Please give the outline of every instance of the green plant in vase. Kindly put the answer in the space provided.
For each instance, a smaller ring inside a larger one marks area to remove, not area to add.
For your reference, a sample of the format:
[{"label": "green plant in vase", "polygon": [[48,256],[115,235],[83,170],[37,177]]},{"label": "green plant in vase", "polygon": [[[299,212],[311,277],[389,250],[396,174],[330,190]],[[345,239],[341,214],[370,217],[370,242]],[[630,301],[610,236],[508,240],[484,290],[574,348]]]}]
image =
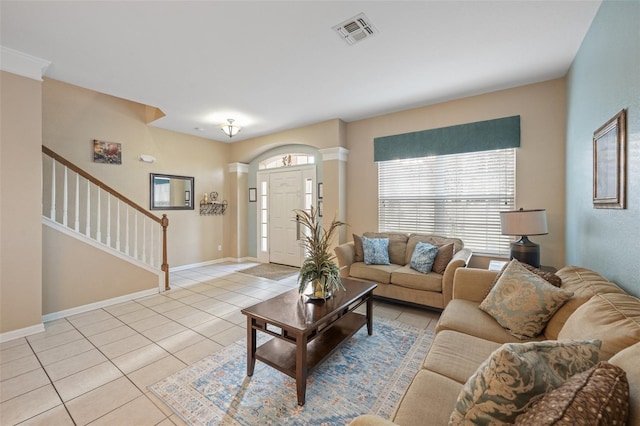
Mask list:
[{"label": "green plant in vase", "polygon": [[339,274],[339,268],[332,260],[336,257],[329,251],[336,229],[347,224],[334,218],[327,229],[323,228],[318,216],[318,210],[312,206],[310,212],[303,210],[296,210],[295,212],[300,223],[306,229],[301,239],[306,255],[300,270],[298,281],[300,293],[304,293],[310,283],[312,283],[313,294],[308,295],[313,298],[325,299],[331,296],[337,289],[344,289]]}]

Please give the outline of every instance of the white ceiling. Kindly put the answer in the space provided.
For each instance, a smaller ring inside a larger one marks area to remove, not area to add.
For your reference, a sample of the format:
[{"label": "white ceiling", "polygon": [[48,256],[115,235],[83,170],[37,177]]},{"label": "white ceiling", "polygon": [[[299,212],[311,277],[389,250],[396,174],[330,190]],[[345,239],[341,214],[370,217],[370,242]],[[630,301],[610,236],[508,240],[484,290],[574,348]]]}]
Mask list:
[{"label": "white ceiling", "polygon": [[[167,115],[151,125],[226,142],[230,141],[217,127],[229,117],[244,128],[231,142],[336,118],[351,121],[391,112],[564,76],[573,60],[601,1],[523,1],[220,1],[1,1],[0,45],[53,62],[44,76],[159,108]],[[341,40],[331,27],[363,12],[380,33],[352,46]]]}]

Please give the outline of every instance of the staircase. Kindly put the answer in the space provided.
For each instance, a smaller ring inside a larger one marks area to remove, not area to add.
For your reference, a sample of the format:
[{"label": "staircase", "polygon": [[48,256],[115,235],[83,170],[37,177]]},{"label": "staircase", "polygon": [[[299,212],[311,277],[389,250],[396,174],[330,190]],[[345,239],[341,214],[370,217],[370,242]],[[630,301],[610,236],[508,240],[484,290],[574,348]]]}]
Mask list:
[{"label": "staircase", "polygon": [[167,261],[166,233],[169,221],[165,213],[162,217],[156,216],[64,158],[42,145],[43,161],[43,189],[42,204],[43,223],[110,253],[136,265],[155,271],[164,282],[164,291],[169,290],[169,267]]}]

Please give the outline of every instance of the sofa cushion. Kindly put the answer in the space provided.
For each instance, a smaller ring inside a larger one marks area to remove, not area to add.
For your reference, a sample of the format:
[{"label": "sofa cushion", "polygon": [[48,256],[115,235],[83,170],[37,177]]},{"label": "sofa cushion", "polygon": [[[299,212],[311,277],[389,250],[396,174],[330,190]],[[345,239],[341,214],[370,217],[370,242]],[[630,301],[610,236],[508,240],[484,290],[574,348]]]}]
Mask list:
[{"label": "sofa cushion", "polygon": [[[562,279],[554,273],[542,270],[533,266],[529,265],[525,263],[520,263],[524,268],[534,273],[544,279],[550,284],[556,287],[561,287]],[[495,285],[509,264],[507,261],[500,270],[496,276],[493,285]]]},{"label": "sofa cushion", "polygon": [[537,336],[544,328],[547,322],[551,317],[573,293],[558,289],[536,274],[531,272],[522,266],[515,258],[508,265],[495,285],[480,305],[480,309],[488,313],[494,318],[513,335],[519,338],[529,338]]},{"label": "sofa cushion", "polygon": [[437,274],[434,272],[424,274],[411,268],[408,264],[407,266],[401,267],[393,271],[391,275],[390,282],[395,285],[402,287],[429,291],[442,292],[442,275]]},{"label": "sofa cushion", "polygon": [[608,361],[610,364],[618,366],[625,370],[629,385],[630,399],[629,425],[640,425],[640,368],[638,360],[640,360],[640,343],[637,343],[619,352]]},{"label": "sofa cushion", "polygon": [[352,234],[354,243],[354,262],[363,262],[364,260],[364,254],[361,236],[354,234]]},{"label": "sofa cushion", "polygon": [[558,339],[581,339],[587,337],[602,340],[601,360],[607,360],[619,351],[640,341],[640,299],[627,294],[609,293],[595,295],[587,302],[581,306],[571,315],[558,335]]},{"label": "sofa cushion", "polygon": [[432,245],[428,243],[419,242],[416,246],[412,255],[410,263],[410,267],[415,270],[424,274],[431,272],[434,261],[438,253],[438,247]]},{"label": "sofa cushion", "polygon": [[426,424],[437,425],[447,425],[451,412],[451,408],[456,402],[456,398],[463,385],[442,375],[426,370],[420,370],[413,379],[391,418],[393,422],[399,425],[422,425]]},{"label": "sofa cushion", "polygon": [[[479,303],[462,299],[455,299],[450,301],[445,310],[443,311],[436,327],[437,332],[444,330],[452,330],[500,343],[521,342],[522,340],[515,337],[510,334],[493,318],[488,314],[478,308]],[[528,340],[544,340],[544,336],[539,336]]]},{"label": "sofa cushion", "polygon": [[584,372],[574,375],[559,387],[545,394],[542,399],[524,413],[518,416],[515,421],[516,425],[538,426],[549,425],[565,426],[580,425],[626,425],[629,409],[629,387],[624,370],[605,362],[601,362],[593,368]]},{"label": "sofa cushion", "polygon": [[438,252],[432,267],[432,271],[438,274],[443,274],[447,266],[452,259],[454,255],[454,243],[449,243],[438,247]]},{"label": "sofa cushion", "polygon": [[513,423],[518,415],[522,413],[545,393],[562,385],[569,377],[592,368],[597,363],[600,341],[545,341],[514,344],[505,344],[493,353],[466,382],[455,405],[450,424],[466,424]]},{"label": "sofa cushion", "polygon": [[367,265],[363,262],[352,263],[350,270],[350,275],[351,277],[369,281],[373,281],[378,283],[389,284],[390,282],[392,272],[400,268],[400,266],[391,264],[392,265]]},{"label": "sofa cushion", "polygon": [[596,294],[613,293],[625,294],[625,291],[596,272],[583,267],[573,266],[565,266],[555,273],[562,279],[561,289],[573,292],[574,296],[567,301],[552,317],[549,321],[545,329],[544,333],[547,339],[557,339],[560,331],[571,314],[580,306],[585,303]]},{"label": "sofa cushion", "polygon": [[501,344],[487,340],[453,331],[446,330],[436,334],[433,342],[423,364],[423,368],[445,376],[462,384],[464,384],[468,379],[477,369]]},{"label": "sofa cushion", "polygon": [[462,240],[455,238],[448,238],[429,234],[413,233],[408,236],[408,240],[406,245],[405,264],[409,264],[414,248],[418,242],[422,242],[431,244],[440,247],[450,243],[454,244],[454,254],[463,249],[464,247]]},{"label": "sofa cushion", "polygon": [[407,247],[408,235],[401,233],[381,233],[365,232],[362,236],[369,238],[389,238],[389,258],[391,263],[404,266],[408,263],[405,258]]}]

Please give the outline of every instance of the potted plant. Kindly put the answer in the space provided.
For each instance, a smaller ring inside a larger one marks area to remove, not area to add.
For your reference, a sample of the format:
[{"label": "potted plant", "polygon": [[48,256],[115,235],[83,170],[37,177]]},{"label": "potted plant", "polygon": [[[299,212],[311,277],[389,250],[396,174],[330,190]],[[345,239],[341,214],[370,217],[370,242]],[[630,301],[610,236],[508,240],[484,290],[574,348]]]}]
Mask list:
[{"label": "potted plant", "polygon": [[[337,228],[347,223],[333,219],[328,229],[323,228],[318,216],[318,210],[311,206],[310,212],[303,210],[296,210],[295,212],[300,223],[306,229],[301,239],[306,255],[300,270],[298,281],[300,294],[304,293],[314,299],[326,299],[332,296],[335,291],[344,288],[340,279],[338,266],[332,260],[336,257],[329,252],[331,242]],[[310,282],[313,285],[311,294],[305,293]]]}]

